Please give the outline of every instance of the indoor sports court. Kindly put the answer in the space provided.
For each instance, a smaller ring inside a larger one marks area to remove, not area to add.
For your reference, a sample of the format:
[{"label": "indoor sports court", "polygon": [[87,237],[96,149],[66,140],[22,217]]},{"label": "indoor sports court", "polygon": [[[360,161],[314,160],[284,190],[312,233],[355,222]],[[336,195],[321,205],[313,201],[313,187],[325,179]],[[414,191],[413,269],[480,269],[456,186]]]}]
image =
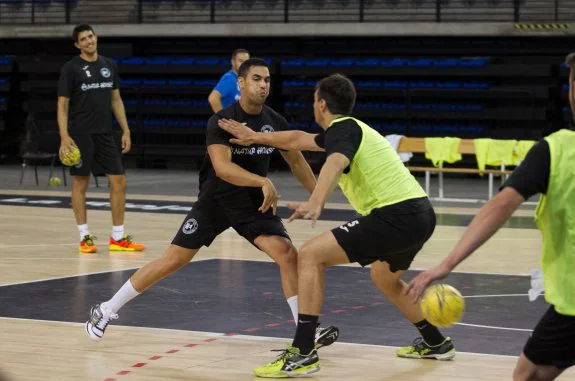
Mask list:
[{"label": "indoor sports court", "polygon": [[[197,181],[194,172],[135,171],[130,180],[133,187],[127,221],[144,237],[148,247],[144,253],[77,255],[74,243],[67,242],[66,235],[74,234],[74,224],[65,224],[71,213],[66,192],[32,186],[15,187],[19,169],[14,167],[8,172],[0,199],[5,235],[0,245],[3,276],[0,298],[3,302],[1,322],[3,329],[2,353],[4,368],[16,380],[45,379],[47,371],[52,374],[49,379],[124,380],[178,379],[253,380],[252,368],[273,357],[272,349],[281,349],[290,341],[294,331],[293,319],[283,297],[277,265],[231,230],[225,232],[208,248],[204,248],[188,266],[160,283],[122,309],[101,342],[94,343],[85,336],[84,325],[90,305],[107,297],[123,284],[136,268],[161,255],[172,238],[193,198],[187,194],[141,194],[153,183],[172,183],[181,189],[194,189]],[[454,361],[415,360],[395,358],[394,348],[410,344],[418,333],[372,285],[368,269],[353,265],[328,269],[326,279],[326,299],[320,321],[340,328],[340,342],[322,350],[322,371],[311,379],[416,380],[437,377],[449,380],[507,380],[512,370],[517,356],[546,305],[542,297],[529,303],[530,270],[539,266],[540,235],[532,220],[533,208],[528,206],[518,211],[504,228],[457,272],[445,280],[465,295],[466,309],[462,322],[444,332],[453,339],[458,352]],[[438,202],[438,224],[434,236],[417,257],[410,275],[434,264],[450,250],[478,207]],[[314,230],[308,221],[295,221],[286,226],[297,247],[316,234],[353,218],[354,213],[337,193]],[[91,184],[89,195],[89,212],[95,232],[107,229],[109,215],[105,200],[106,190]],[[271,178],[283,189],[282,198],[297,201],[306,195],[288,174],[277,174]],[[31,225],[37,233],[32,240],[28,238]],[[571,379],[573,372],[566,372],[560,379]],[[284,206],[278,212],[285,218],[288,214]],[[478,184],[472,184],[468,190],[472,193]]]},{"label": "indoor sports court", "polygon": [[[0,381],[135,381],[170,380],[225,381],[259,380],[253,369],[275,358],[292,343],[296,326],[281,285],[278,265],[230,227],[196,255],[191,262],[123,306],[100,342],[86,337],[92,306],[111,298],[140,267],[161,258],[199,195],[201,170],[210,142],[211,116],[244,103],[249,76],[239,73],[242,63],[259,56],[270,74],[264,102],[286,120],[289,130],[321,134],[318,81],[331,74],[342,73],[352,81],[357,97],[351,114],[387,140],[434,205],[437,227],[404,276],[406,282],[441,262],[455,246],[476,214],[524,164],[536,143],[560,130],[572,130],[575,93],[571,80],[575,0],[470,0],[0,0],[0,332]],[[395,350],[409,345],[421,334],[372,283],[369,268],[355,263],[328,268],[325,273],[325,299],[318,322],[339,327],[339,341],[320,350],[321,371],[304,377],[311,380],[412,381],[510,381],[523,348],[549,305],[543,292],[530,299],[546,248],[534,218],[539,194],[520,205],[496,234],[441,282],[460,291],[466,304],[462,320],[440,332],[452,339],[457,354],[452,361],[399,358]],[[324,232],[361,217],[338,187],[329,198],[315,227],[301,218],[288,224],[290,202],[306,202],[309,197],[279,153],[265,148],[270,178],[278,192],[278,212],[296,248]],[[549,145],[545,192],[557,184],[556,148]],[[324,152],[305,152],[304,157],[317,178],[327,159]],[[110,251],[107,242],[132,245],[131,236],[146,247],[143,251]],[[555,208],[547,232],[559,229],[570,203]],[[83,221],[70,193],[86,192],[87,221]],[[563,165],[562,184],[572,184],[573,168]],[[575,380],[575,369],[569,368],[556,379]],[[229,155],[253,155],[249,148],[235,147]],[[255,132],[275,132],[269,122]],[[117,217],[118,202],[125,208],[125,217]],[[532,183],[539,181],[540,172],[532,171]],[[88,254],[95,242],[99,251]]]}]

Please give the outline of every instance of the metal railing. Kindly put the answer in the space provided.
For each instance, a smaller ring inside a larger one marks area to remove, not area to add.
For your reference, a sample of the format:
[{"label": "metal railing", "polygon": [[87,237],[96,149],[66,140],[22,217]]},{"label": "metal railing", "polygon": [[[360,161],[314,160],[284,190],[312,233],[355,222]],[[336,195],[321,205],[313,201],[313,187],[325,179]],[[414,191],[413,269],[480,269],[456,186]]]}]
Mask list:
[{"label": "metal railing", "polygon": [[0,0],[0,25],[53,24],[104,23],[109,24],[171,23],[242,23],[365,22],[494,22],[559,23],[575,21],[575,0]]}]

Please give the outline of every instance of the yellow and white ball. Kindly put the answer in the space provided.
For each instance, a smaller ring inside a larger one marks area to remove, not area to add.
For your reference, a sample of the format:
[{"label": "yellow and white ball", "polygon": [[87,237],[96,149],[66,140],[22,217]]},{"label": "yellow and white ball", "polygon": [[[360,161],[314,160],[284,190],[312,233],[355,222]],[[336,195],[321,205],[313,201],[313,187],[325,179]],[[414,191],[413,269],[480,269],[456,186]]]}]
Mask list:
[{"label": "yellow and white ball", "polygon": [[60,151],[59,157],[63,165],[68,166],[72,166],[77,165],[81,158],[81,154],[79,149],[75,146],[71,146],[69,151]]},{"label": "yellow and white ball", "polygon": [[425,319],[432,324],[438,327],[449,327],[461,320],[465,309],[465,302],[460,292],[452,286],[445,284],[437,284],[428,288],[424,294],[421,301],[421,309]]}]

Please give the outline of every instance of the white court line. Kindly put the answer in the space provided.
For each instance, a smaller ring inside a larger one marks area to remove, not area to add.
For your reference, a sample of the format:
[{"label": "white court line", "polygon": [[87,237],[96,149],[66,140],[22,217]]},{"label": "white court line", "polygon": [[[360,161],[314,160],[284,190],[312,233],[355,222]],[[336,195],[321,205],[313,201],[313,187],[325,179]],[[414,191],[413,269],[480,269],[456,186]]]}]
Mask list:
[{"label": "white court line", "polygon": [[[459,274],[468,274],[485,275],[506,276],[510,276],[514,277],[519,276],[530,276],[530,273],[499,273],[483,272],[461,271],[453,271],[450,273]],[[270,259],[248,259],[229,257],[221,256],[223,257],[215,257],[212,259],[232,260],[241,261],[264,262],[274,262]],[[362,269],[362,267],[354,263],[345,264],[334,266],[335,267],[352,267]],[[411,268],[407,271],[423,271],[428,270],[421,268]],[[369,269],[369,266],[365,266],[364,269]]]},{"label": "white court line", "polygon": [[496,294],[494,295],[473,295],[465,296],[464,294],[463,298],[486,298],[505,297],[514,297],[523,296],[527,296],[530,294]]},{"label": "white court line", "polygon": [[502,327],[486,325],[480,325],[465,323],[454,323],[457,325],[473,327],[482,328],[494,329],[501,330],[522,331],[527,332],[531,332],[534,330],[530,329],[524,329],[516,328]]},{"label": "white court line", "polygon": [[[141,268],[138,265],[137,267],[133,267],[118,269],[113,269],[102,271],[86,273],[81,273],[77,274],[58,277],[48,278],[30,281],[18,282],[4,284],[0,284],[0,287],[25,284],[35,283],[39,282],[55,280],[78,277],[82,276],[102,274],[107,273],[111,273],[121,271],[132,270]],[[204,258],[193,260],[196,262],[218,259],[210,257],[211,258]]]},{"label": "white court line", "polygon": [[[198,331],[175,329],[129,326],[115,325],[115,327],[121,327],[127,329],[142,329],[163,332],[176,332],[194,334],[207,337],[217,337],[224,338],[227,340],[236,340],[240,339],[250,341],[267,341],[290,340],[293,338],[284,338],[261,336],[241,335],[227,336],[223,333],[219,333],[203,331]],[[68,326],[76,326],[83,329],[85,324],[85,323],[55,321],[36,319],[29,319],[5,317],[0,317],[0,321],[5,320],[26,321],[37,322]],[[395,346],[368,344],[364,344],[338,341],[335,345],[356,346],[372,348],[388,348],[395,349],[400,348]],[[489,356],[509,358],[517,358],[517,356],[482,353],[456,351],[458,354],[462,354],[478,356]]]}]

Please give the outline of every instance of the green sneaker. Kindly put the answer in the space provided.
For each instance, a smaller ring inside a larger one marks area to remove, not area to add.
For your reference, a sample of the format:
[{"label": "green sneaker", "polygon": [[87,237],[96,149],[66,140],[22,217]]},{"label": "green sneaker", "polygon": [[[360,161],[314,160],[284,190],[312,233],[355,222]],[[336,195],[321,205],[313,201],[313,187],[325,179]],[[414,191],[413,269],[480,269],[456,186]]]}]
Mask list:
[{"label": "green sneaker", "polygon": [[298,377],[314,373],[320,370],[320,363],[316,348],[314,349],[307,355],[301,355],[298,348],[289,346],[284,350],[278,350],[282,352],[277,359],[261,367],[255,369],[254,372],[256,376],[266,378],[283,378]]},{"label": "green sneaker", "polygon": [[451,338],[447,337],[444,342],[436,346],[430,346],[420,337],[415,339],[412,345],[410,346],[397,349],[396,354],[398,357],[422,359],[450,360],[454,358],[456,353],[455,349],[452,343]]}]

